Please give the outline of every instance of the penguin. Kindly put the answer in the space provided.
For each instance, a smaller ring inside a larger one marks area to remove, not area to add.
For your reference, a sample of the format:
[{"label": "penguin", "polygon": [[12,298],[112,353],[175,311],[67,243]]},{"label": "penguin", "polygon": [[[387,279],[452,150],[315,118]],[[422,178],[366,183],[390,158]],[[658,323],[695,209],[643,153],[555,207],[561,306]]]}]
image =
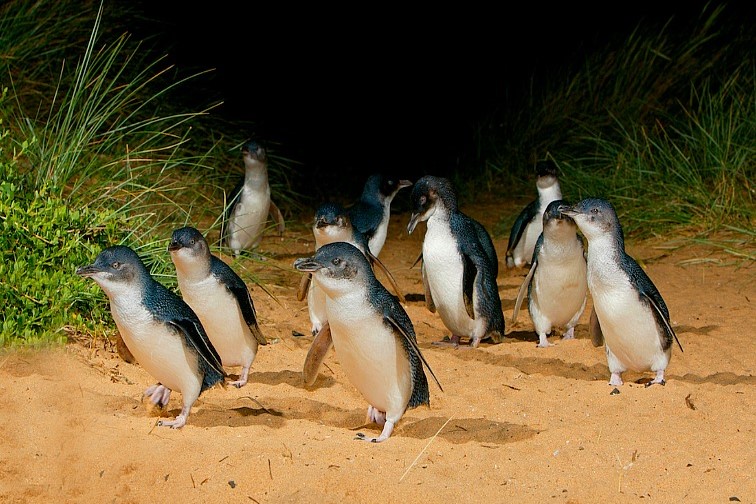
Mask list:
[{"label": "penguin", "polygon": [[243,250],[256,248],[260,244],[269,213],[276,222],[278,232],[281,236],[285,229],[285,224],[282,214],[278,208],[270,199],[271,192],[268,180],[267,157],[266,150],[255,141],[251,140],[243,145],[242,152],[245,169],[244,177],[231,192],[228,199],[229,203],[226,208],[222,222],[221,237],[237,257]]},{"label": "penguin", "polygon": [[535,243],[542,230],[542,217],[549,203],[562,198],[557,172],[557,167],[551,159],[536,163],[538,199],[531,202],[520,212],[511,229],[506,254],[507,267],[523,267],[532,259]]},{"label": "penguin", "polygon": [[326,311],[331,334],[338,358],[349,380],[369,403],[367,415],[369,420],[383,426],[381,435],[366,440],[378,443],[389,438],[395,426],[407,409],[430,404],[429,388],[423,366],[436,378],[418,347],[412,322],[395,297],[390,294],[376,278],[365,255],[355,246],[345,242],[335,242],[321,246],[312,257],[296,259],[294,266],[299,271],[311,273],[326,294]]},{"label": "penguin", "polygon": [[408,226],[408,233],[412,233],[419,221],[428,221],[422,247],[422,274],[425,291],[426,303],[431,312],[438,311],[444,324],[452,333],[450,340],[452,346],[458,347],[461,335],[470,337],[470,347],[477,347],[481,340],[490,338],[495,343],[501,342],[505,332],[505,324],[497,285],[498,265],[497,255],[489,234],[481,224],[459,211],[456,195],[448,179],[432,176],[425,176],[414,184],[411,195],[412,214]]},{"label": "penguin", "polygon": [[588,243],[587,264],[587,280],[593,303],[594,313],[591,317],[591,336],[596,346],[604,343],[609,369],[611,373],[609,384],[613,386],[622,386],[622,373],[627,370],[638,372],[650,371],[655,372],[655,378],[645,386],[656,384],[665,385],[664,374],[670,360],[674,340],[682,352],[682,347],[671,324],[668,309],[661,295],[651,280],[637,262],[625,252],[624,235],[616,212],[611,203],[603,199],[587,198],[572,206],[562,205],[558,210],[573,219]]},{"label": "penguin", "polygon": [[224,366],[242,366],[239,380],[230,383],[239,389],[247,383],[250,368],[257,354],[258,345],[266,345],[267,341],[260,329],[253,301],[246,285],[231,267],[210,252],[207,241],[197,229],[188,226],[175,230],[172,234],[168,249],[176,269],[178,285],[184,300],[194,311],[200,319]]},{"label": "penguin", "polygon": [[395,196],[402,188],[411,186],[412,182],[408,180],[400,180],[380,174],[371,174],[364,185],[363,191],[358,201],[346,210],[353,226],[367,237],[370,251],[374,256],[378,257],[385,243],[390,216],[390,205]]},{"label": "penguin", "polygon": [[547,337],[554,327],[565,327],[562,339],[574,339],[574,328],[585,308],[588,290],[586,274],[586,260],[584,254],[582,239],[577,235],[577,226],[573,220],[559,211],[559,207],[567,203],[562,200],[556,200],[549,203],[543,216],[543,230],[536,243],[530,270],[520,288],[513,312],[512,323],[515,324],[524,296],[527,291],[529,313],[539,340],[538,347],[550,347]]},{"label": "penguin", "polygon": [[167,405],[172,389],[182,393],[183,406],[180,414],[173,421],[160,421],[159,425],[178,429],[185,425],[192,406],[202,392],[218,383],[222,383],[226,375],[221,364],[220,357],[207,336],[200,320],[191,308],[178,296],[153,279],[139,257],[131,248],[124,246],[112,246],[101,251],[93,264],[77,268],[76,275],[93,279],[108,296],[112,315],[121,336],[138,363],[159,382],[146,390],[144,394],[160,407]]}]

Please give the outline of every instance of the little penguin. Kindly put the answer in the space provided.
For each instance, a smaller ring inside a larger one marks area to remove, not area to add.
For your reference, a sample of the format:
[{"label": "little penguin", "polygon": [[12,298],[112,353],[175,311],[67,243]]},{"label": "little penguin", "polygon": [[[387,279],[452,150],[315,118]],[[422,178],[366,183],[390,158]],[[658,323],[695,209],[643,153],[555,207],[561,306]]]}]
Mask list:
[{"label": "little penguin", "polygon": [[411,186],[412,182],[408,180],[401,180],[381,174],[371,174],[364,185],[363,191],[358,201],[346,210],[353,226],[367,237],[370,251],[375,257],[379,255],[385,243],[390,217],[390,205],[395,196],[402,188]]},{"label": "little penguin", "polygon": [[354,246],[345,242],[336,242],[321,246],[312,257],[296,259],[294,266],[298,270],[311,273],[326,294],[326,310],[331,333],[339,361],[350,381],[369,403],[368,419],[384,427],[379,437],[368,439],[373,442],[382,442],[389,438],[396,424],[408,408],[430,404],[429,390],[423,364],[435,379],[435,375],[420,352],[411,320],[395,297],[390,294],[376,278],[364,254]]},{"label": "little penguin", "polygon": [[246,284],[229,265],[211,253],[207,241],[197,229],[189,226],[174,230],[168,249],[176,269],[178,285],[184,300],[194,311],[200,319],[224,366],[242,366],[239,380],[230,383],[239,389],[247,383],[250,368],[257,354],[258,345],[266,345],[267,341],[260,330],[254,304]]},{"label": "little penguin", "polygon": [[153,403],[161,407],[167,404],[172,390],[177,390],[182,393],[183,406],[180,414],[173,421],[160,421],[159,425],[179,428],[185,425],[192,406],[202,392],[218,383],[222,383],[226,375],[222,367],[220,357],[207,336],[200,320],[191,308],[178,296],[153,279],[135,251],[125,246],[112,246],[101,251],[93,264],[78,268],[76,272],[79,276],[92,278],[108,296],[112,315],[121,336],[138,363],[159,382],[146,390],[145,395],[150,397]]},{"label": "little penguin", "polygon": [[538,199],[531,202],[520,212],[511,229],[506,254],[507,267],[522,267],[529,263],[532,258],[536,242],[542,230],[542,217],[549,203],[562,198],[557,172],[557,168],[553,160],[543,160],[536,164]]},{"label": "little penguin", "polygon": [[573,218],[588,242],[587,265],[587,282],[593,301],[594,313],[591,317],[591,336],[597,346],[604,342],[609,369],[611,373],[609,384],[615,386],[622,385],[621,374],[628,369],[637,372],[651,371],[657,374],[649,384],[665,384],[664,374],[670,360],[673,340],[683,349],[671,325],[668,309],[661,295],[651,280],[637,262],[625,252],[624,235],[616,212],[611,203],[603,199],[587,198],[572,206],[560,206],[559,211]]},{"label": "little penguin", "polygon": [[244,178],[239,182],[229,195],[228,202],[223,218],[221,236],[237,257],[242,250],[255,248],[260,244],[269,213],[276,222],[279,235],[284,234],[285,224],[282,214],[278,208],[271,200],[271,191],[268,179],[268,166],[266,150],[255,141],[251,140],[243,145],[242,150],[245,172]]},{"label": "little penguin", "polygon": [[432,176],[425,176],[415,183],[411,195],[412,214],[408,226],[408,233],[412,233],[419,221],[428,221],[422,247],[422,274],[425,291],[426,304],[431,312],[438,311],[443,323],[452,333],[450,340],[453,346],[458,347],[461,335],[470,337],[470,347],[477,347],[481,340],[490,338],[495,343],[501,342],[505,332],[505,324],[497,284],[498,258],[490,236],[480,223],[459,211],[456,195],[448,179]]},{"label": "little penguin", "polygon": [[559,211],[559,207],[567,203],[562,200],[555,200],[548,205],[543,215],[543,230],[536,243],[530,270],[520,288],[513,312],[512,322],[515,322],[524,297],[527,291],[529,313],[539,340],[538,347],[546,347],[550,345],[547,338],[553,327],[564,327],[563,339],[574,339],[574,328],[584,310],[588,291],[585,259],[582,240],[577,234],[577,226],[573,220]]}]

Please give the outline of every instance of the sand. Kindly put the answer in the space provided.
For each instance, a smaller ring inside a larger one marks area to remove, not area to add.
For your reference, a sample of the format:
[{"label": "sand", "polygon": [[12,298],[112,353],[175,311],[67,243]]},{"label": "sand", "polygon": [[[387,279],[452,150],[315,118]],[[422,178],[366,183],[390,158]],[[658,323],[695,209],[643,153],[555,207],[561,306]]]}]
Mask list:
[{"label": "sand", "polygon": [[[260,249],[271,257],[265,262],[241,261],[236,271],[258,276],[275,299],[255,285],[252,292],[263,330],[272,343],[261,348],[250,375],[250,383],[241,389],[216,387],[202,394],[182,430],[155,426],[160,414],[172,417],[180,412],[180,394],[175,393],[164,412],[157,411],[140,398],[153,379],[137,365],[124,362],[103,335],[80,335],[64,348],[41,351],[6,351],[0,355],[0,502],[371,502],[539,502],[585,503],[608,502],[756,502],[756,437],[756,355],[753,342],[756,292],[753,263],[714,249],[680,245],[672,238],[628,242],[628,251],[644,265],[666,301],[685,353],[675,347],[665,386],[643,387],[652,374],[627,373],[619,395],[612,395],[604,350],[591,345],[587,328],[591,299],[571,342],[552,336],[550,348],[539,348],[526,309],[512,325],[513,302],[527,270],[502,268],[498,281],[507,323],[507,340],[499,345],[483,344],[475,350],[432,346],[447,333],[438,316],[427,310],[421,300],[404,304],[413,322],[421,349],[444,387],[443,393],[431,381],[431,405],[407,411],[389,440],[378,445],[355,440],[357,431],[376,436],[381,428],[364,424],[367,404],[343,373],[332,349],[313,388],[303,387],[301,370],[311,339],[306,304],[295,299],[300,274],[292,269],[293,259],[313,252],[308,215],[299,222],[291,222],[283,238],[267,235]],[[420,271],[410,268],[420,250],[425,224],[412,235],[406,235],[407,214],[394,214],[382,258],[406,294],[422,294]],[[492,229],[502,212],[516,209],[483,204],[462,209]],[[502,265],[507,236],[494,239]]]}]

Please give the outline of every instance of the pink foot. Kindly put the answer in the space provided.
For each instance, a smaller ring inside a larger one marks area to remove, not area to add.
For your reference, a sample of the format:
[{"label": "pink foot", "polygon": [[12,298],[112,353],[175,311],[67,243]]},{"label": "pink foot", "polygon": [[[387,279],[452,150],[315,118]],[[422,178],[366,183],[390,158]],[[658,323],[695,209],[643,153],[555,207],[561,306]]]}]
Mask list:
[{"label": "pink foot", "polygon": [[159,383],[149,387],[144,393],[144,396],[149,396],[152,403],[156,405],[160,408],[163,408],[168,402],[171,394],[171,390]]},{"label": "pink foot", "polygon": [[610,378],[609,385],[614,386],[619,386],[623,385],[623,382],[621,378],[621,374],[618,372],[613,372]]},{"label": "pink foot", "polygon": [[570,328],[562,335],[562,339],[574,339],[574,327]]}]

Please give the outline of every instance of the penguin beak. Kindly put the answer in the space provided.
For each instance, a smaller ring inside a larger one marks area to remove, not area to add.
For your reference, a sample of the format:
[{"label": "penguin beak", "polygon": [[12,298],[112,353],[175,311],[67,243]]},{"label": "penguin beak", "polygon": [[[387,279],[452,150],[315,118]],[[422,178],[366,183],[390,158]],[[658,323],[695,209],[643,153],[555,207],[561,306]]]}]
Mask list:
[{"label": "penguin beak", "polygon": [[294,266],[297,270],[305,272],[315,272],[323,268],[323,265],[316,261],[312,258],[299,258],[294,262]]},{"label": "penguin beak", "polygon": [[102,271],[94,265],[88,265],[77,268],[76,274],[83,277],[90,277]]},{"label": "penguin beak", "polygon": [[580,212],[574,210],[573,207],[566,205],[561,205],[557,208],[559,212],[570,217],[574,217],[580,214]]},{"label": "penguin beak", "polygon": [[400,189],[406,187],[412,186],[413,184],[414,183],[408,180],[400,180],[398,183],[398,188]]},{"label": "penguin beak", "polygon": [[179,242],[175,241],[171,241],[168,246],[167,250],[170,252],[176,251],[182,248],[182,246]]},{"label": "penguin beak", "polygon": [[408,234],[412,234],[416,226],[419,221],[420,215],[420,213],[413,213],[411,216],[410,220],[407,227]]}]

